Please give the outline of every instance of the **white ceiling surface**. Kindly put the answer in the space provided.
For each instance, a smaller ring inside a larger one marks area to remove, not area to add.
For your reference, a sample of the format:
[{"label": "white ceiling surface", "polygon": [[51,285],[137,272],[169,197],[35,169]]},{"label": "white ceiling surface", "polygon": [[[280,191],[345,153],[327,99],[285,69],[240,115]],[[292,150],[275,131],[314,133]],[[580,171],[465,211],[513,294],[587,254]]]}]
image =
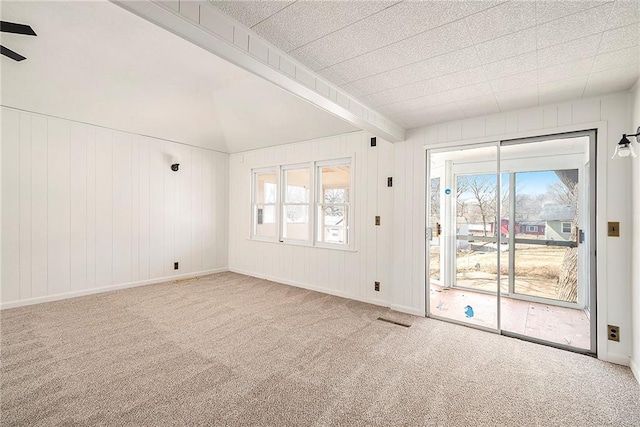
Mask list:
[{"label": "white ceiling surface", "polygon": [[2,20],[28,24],[34,28],[37,37],[2,34],[2,44],[27,57],[25,61],[18,63],[2,56],[2,104],[8,106],[226,152],[234,152],[355,131],[355,127],[318,108],[113,4],[106,2],[2,2]]},{"label": "white ceiling surface", "polygon": [[356,97],[408,128],[629,89],[639,77],[640,35],[640,0],[597,1],[225,1],[209,0],[216,6],[301,62]]}]

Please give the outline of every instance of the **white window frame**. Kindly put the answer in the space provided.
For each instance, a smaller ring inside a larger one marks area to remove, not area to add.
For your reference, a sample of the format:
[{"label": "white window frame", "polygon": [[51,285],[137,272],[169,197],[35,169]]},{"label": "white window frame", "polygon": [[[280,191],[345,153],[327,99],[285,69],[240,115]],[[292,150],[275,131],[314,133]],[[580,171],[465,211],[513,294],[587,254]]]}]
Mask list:
[{"label": "white window frame", "polygon": [[539,232],[539,226],[535,225],[526,225],[525,232]]},{"label": "white window frame", "polygon": [[[280,190],[280,198],[279,209],[280,213],[279,230],[280,242],[290,244],[308,246],[312,246],[313,238],[313,228],[315,223],[314,202],[314,162],[287,165],[280,166],[280,183],[282,184]],[[309,198],[307,203],[287,203],[286,198],[285,173],[290,170],[298,170],[300,169],[308,169],[309,173]],[[284,232],[285,210],[286,206],[295,206],[293,205],[307,206],[308,212],[308,226],[307,239],[294,239],[284,237]]]},{"label": "white window frame", "polygon": [[317,213],[322,208],[320,207],[327,204],[323,202],[322,187],[322,181],[320,175],[320,169],[323,167],[332,166],[349,165],[349,188],[348,190],[349,198],[348,202],[338,204],[346,207],[348,214],[347,223],[345,226],[347,229],[347,243],[331,243],[319,241],[318,229],[320,228],[319,217],[316,213],[314,223],[314,245],[318,247],[348,250],[353,250],[354,246],[354,216],[353,212],[354,198],[354,164],[353,157],[345,158],[332,160],[315,162],[314,172],[316,184],[315,187],[315,195],[314,212]]},{"label": "white window frame", "polygon": [[[277,242],[280,234],[279,220],[280,192],[280,178],[279,167],[268,167],[262,168],[252,169],[251,180],[251,224],[250,235],[253,240]],[[262,173],[274,173],[276,176],[276,199],[275,203],[264,203],[261,205],[270,206],[274,206],[275,214],[275,220],[276,228],[275,236],[271,237],[265,236],[259,236],[256,234],[258,217],[257,188],[256,184],[257,180],[257,175]]]},{"label": "white window frame", "polygon": [[[561,224],[561,230],[560,230],[562,234],[570,234],[572,231],[573,224],[570,222],[566,221],[562,221]],[[565,232],[565,228],[564,227],[567,223],[569,227],[569,231]]]}]

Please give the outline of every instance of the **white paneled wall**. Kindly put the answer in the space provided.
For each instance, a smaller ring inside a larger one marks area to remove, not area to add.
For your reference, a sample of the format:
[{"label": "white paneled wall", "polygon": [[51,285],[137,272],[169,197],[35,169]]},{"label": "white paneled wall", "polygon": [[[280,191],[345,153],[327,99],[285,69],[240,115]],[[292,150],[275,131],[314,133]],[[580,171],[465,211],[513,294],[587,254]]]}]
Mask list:
[{"label": "white paneled wall", "polygon": [[[39,302],[119,287],[156,282],[207,272],[225,270],[227,266],[227,245],[228,155],[208,150],[2,107],[2,280],[0,298],[3,307]],[[170,171],[171,158],[179,158],[180,172]],[[180,262],[178,271],[173,269],[174,262]]]},{"label": "white paneled wall", "polygon": [[[631,367],[637,379],[640,383],[640,313],[638,309],[640,306],[640,156],[634,159],[630,159],[632,163],[632,205],[631,209],[633,225],[632,233],[631,264],[632,271],[631,275],[632,297],[631,306],[636,309],[632,311],[633,345]],[[632,119],[627,132],[635,133],[634,129],[637,129],[640,124],[640,79],[631,94]],[[640,151],[640,144],[633,143],[636,151]]]},{"label": "white paneled wall", "polygon": [[[395,290],[392,281],[393,235],[393,189],[387,186],[387,177],[392,176],[393,164],[393,145],[377,137],[377,147],[370,147],[370,134],[360,132],[341,136],[303,142],[230,155],[230,251],[229,266],[230,270],[359,300],[390,306]],[[354,188],[352,192],[355,233],[355,251],[339,250],[250,240],[251,214],[250,202],[251,170],[255,168],[341,158],[354,155],[353,172],[355,176]],[[374,281],[382,282],[380,292],[374,291]],[[375,226],[375,215],[381,216],[381,226]],[[402,311],[406,308],[393,307]]]},{"label": "white paneled wall", "polygon": [[[425,145],[484,142],[586,129],[598,128],[597,189],[598,193],[597,216],[598,353],[600,358],[628,365],[632,347],[631,300],[631,233],[623,231],[618,239],[606,237],[606,221],[620,221],[622,230],[631,230],[631,160],[610,160],[614,148],[623,133],[634,129],[630,122],[629,93],[623,93],[553,105],[436,125],[409,131],[405,142],[395,144],[394,191],[394,287],[397,291],[392,302],[398,305],[408,307],[421,313],[425,313]],[[606,324],[620,325],[622,340],[618,343],[606,340]]]}]

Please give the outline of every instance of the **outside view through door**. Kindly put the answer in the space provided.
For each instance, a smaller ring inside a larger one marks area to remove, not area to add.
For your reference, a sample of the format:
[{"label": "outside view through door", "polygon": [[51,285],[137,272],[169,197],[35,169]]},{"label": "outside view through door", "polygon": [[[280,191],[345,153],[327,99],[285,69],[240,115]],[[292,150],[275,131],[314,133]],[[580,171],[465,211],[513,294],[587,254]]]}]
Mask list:
[{"label": "outside view through door", "polygon": [[429,315],[499,330],[505,333],[530,338],[580,350],[595,351],[591,338],[590,310],[591,280],[589,241],[590,220],[588,175],[589,165],[589,136],[531,142],[521,141],[501,144],[498,162],[498,146],[441,152],[431,152],[429,156],[430,207],[429,226],[432,230],[429,242]]}]

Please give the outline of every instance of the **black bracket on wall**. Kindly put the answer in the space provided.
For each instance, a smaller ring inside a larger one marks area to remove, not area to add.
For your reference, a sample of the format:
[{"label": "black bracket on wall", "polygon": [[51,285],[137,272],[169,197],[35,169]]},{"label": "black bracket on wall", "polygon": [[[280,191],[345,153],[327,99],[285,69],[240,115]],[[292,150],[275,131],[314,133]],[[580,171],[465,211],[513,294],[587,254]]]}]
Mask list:
[{"label": "black bracket on wall", "polygon": [[393,179],[392,177],[388,177],[387,180],[387,185],[388,187],[392,187],[393,185]]},{"label": "black bracket on wall", "polygon": [[375,137],[371,137],[370,141],[371,147],[376,147],[377,143],[377,138]]}]

